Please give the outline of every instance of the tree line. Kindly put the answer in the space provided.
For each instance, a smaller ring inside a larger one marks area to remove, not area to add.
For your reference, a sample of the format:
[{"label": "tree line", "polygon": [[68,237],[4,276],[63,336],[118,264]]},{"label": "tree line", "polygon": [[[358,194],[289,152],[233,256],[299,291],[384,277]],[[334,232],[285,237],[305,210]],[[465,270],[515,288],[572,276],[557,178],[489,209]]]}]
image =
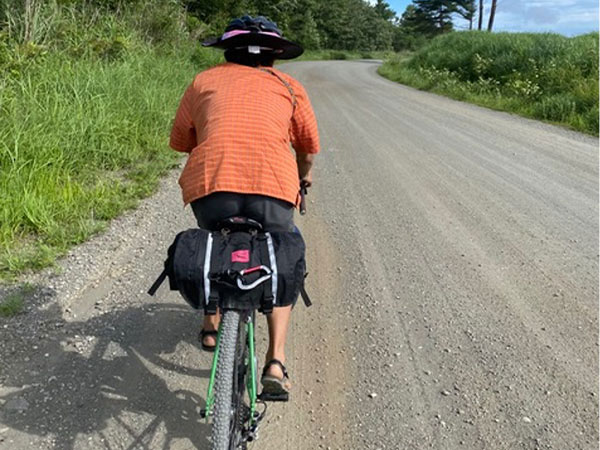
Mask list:
[{"label": "tree line", "polygon": [[[79,5],[118,12],[128,8],[141,8],[146,11],[150,7],[156,16],[153,20],[159,28],[162,22],[170,24],[177,15],[172,13],[174,7],[186,12],[187,26],[195,37],[202,38],[220,34],[230,19],[246,14],[266,16],[277,23],[287,37],[300,43],[307,49],[325,49],[358,51],[415,49],[435,36],[460,28],[474,29],[477,18],[477,29],[482,30],[484,19],[484,0],[414,0],[399,17],[386,0],[377,0],[373,3],[366,0],[136,0],[56,0],[50,3],[43,0],[0,0],[0,15],[6,20],[0,20],[0,29],[11,20],[10,16],[17,13],[24,18],[23,24],[33,26],[24,30],[25,40],[29,40],[39,11],[51,3],[58,5]],[[492,0],[487,28],[492,31],[497,0]],[[164,20],[159,17],[164,12]]]},{"label": "tree line", "polygon": [[[325,48],[339,50],[397,50],[410,49],[419,45],[436,35],[452,31],[456,28],[457,21],[468,24],[468,29],[474,29],[477,18],[477,29],[482,30],[484,19],[484,0],[414,0],[399,18],[396,13],[385,0],[377,0],[374,4],[363,0],[329,0],[325,2],[316,0],[184,0],[185,9],[204,26],[204,31],[218,34],[230,18],[248,13],[264,15],[275,21],[288,37],[301,43],[307,48],[314,49]],[[488,31],[492,30],[495,15],[497,0],[491,0],[490,14],[487,26]]]},{"label": "tree line", "polygon": [[[458,24],[465,28],[464,23],[469,24],[465,27],[473,31],[477,18],[477,29],[482,31],[485,18],[484,14],[485,8],[484,0],[413,0],[396,23],[394,50],[414,49],[432,37],[455,30],[459,21],[465,21]],[[497,0],[491,0],[489,15],[487,26],[487,31],[492,31],[497,7]]]}]

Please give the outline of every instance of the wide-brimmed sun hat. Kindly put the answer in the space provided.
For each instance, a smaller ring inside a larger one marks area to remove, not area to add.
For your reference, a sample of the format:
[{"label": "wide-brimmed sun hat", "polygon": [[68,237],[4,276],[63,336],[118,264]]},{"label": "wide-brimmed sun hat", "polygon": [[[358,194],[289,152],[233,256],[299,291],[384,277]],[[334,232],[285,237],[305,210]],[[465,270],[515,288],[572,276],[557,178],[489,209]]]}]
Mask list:
[{"label": "wide-brimmed sun hat", "polygon": [[251,47],[259,47],[262,52],[270,52],[278,59],[292,59],[301,55],[304,51],[302,47],[298,44],[283,38],[281,30],[278,29],[275,23],[262,16],[258,16],[254,18],[250,16],[243,16],[243,17],[231,20],[222,36],[205,41],[202,45],[208,47],[212,46],[225,49],[231,49]]}]

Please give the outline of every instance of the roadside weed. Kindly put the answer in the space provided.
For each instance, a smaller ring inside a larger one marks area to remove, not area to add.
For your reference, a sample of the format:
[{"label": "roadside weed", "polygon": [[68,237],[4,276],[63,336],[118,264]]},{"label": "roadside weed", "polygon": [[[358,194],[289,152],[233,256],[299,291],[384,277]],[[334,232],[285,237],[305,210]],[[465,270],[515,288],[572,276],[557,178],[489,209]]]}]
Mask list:
[{"label": "roadside weed", "polygon": [[7,318],[12,317],[20,313],[23,309],[24,305],[24,301],[23,294],[17,292],[7,295],[4,299],[0,299],[0,317],[4,317]]},{"label": "roadside weed", "polygon": [[91,58],[73,59],[60,54],[46,55],[44,60],[13,77],[3,80],[0,98],[0,278],[11,278],[27,269],[36,269],[49,265],[72,245],[83,241],[106,226],[107,222],[124,210],[134,207],[139,199],[152,193],[164,173],[178,164],[179,155],[167,148],[170,124],[178,102],[186,86],[200,68],[192,61],[191,52],[184,47],[180,53],[152,51],[139,51],[115,61],[101,61]]},{"label": "roadside weed", "polygon": [[394,81],[481,105],[563,125],[588,134],[598,135],[598,32],[570,38],[554,34],[463,32],[457,32],[437,37],[409,58],[397,56],[389,58],[379,69],[380,74]]}]

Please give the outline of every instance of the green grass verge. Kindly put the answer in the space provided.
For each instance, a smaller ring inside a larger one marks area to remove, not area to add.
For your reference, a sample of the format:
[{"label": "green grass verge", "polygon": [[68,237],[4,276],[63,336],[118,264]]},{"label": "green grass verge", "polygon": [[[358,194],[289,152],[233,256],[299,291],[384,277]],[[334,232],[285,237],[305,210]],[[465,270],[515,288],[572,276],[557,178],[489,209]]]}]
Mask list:
[{"label": "green grass verge", "polygon": [[0,96],[0,278],[11,278],[25,270],[47,266],[74,244],[80,243],[94,233],[104,228],[108,221],[127,209],[135,206],[137,200],[150,194],[155,188],[161,175],[178,163],[177,153],[166,151],[169,128],[178,102],[185,88],[197,71],[215,62],[213,54],[189,47],[173,52],[155,50],[135,51],[115,61],[102,61],[92,58],[75,59],[55,53],[44,57],[24,70],[2,79]]},{"label": "green grass verge", "polygon": [[598,135],[598,32],[572,38],[551,34],[532,34],[469,32],[461,32],[438,37],[422,49],[413,54],[401,54],[388,59],[379,69],[379,73],[387,78],[422,90],[426,90],[483,106],[557,124],[592,135]]},{"label": "green grass verge", "polygon": [[[9,3],[0,7],[0,281],[14,279],[23,271],[49,266],[70,247],[85,240],[106,226],[110,220],[153,192],[161,176],[180,162],[179,155],[167,149],[169,129],[179,99],[195,73],[223,60],[222,52],[199,47],[192,37],[195,32],[179,2],[154,2],[147,0],[136,2],[69,2],[50,0],[41,4],[33,25],[22,3]],[[345,59],[381,57],[377,54],[322,51],[307,52],[306,59]]]},{"label": "green grass verge", "polygon": [[[123,48],[108,40],[100,53],[78,57],[60,52],[45,52],[39,46],[24,47],[4,60],[4,76],[0,82],[0,280],[13,279],[25,271],[49,266],[72,246],[85,241],[125,210],[135,207],[138,200],[152,193],[164,172],[180,163],[179,154],[168,150],[167,143],[170,125],[178,102],[185,88],[198,71],[222,61],[222,52],[198,47],[190,43],[174,50],[136,46],[132,49]],[[304,59],[348,59],[381,57],[381,54],[364,54],[336,51],[308,51]]]}]

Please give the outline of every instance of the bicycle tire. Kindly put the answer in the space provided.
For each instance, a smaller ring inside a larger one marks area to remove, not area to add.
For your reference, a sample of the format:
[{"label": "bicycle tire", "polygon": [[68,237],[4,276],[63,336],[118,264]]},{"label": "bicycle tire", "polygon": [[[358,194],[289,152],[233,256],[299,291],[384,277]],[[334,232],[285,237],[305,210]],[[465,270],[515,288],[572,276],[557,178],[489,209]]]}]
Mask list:
[{"label": "bicycle tire", "polygon": [[250,417],[250,409],[244,402],[244,394],[246,390],[246,380],[248,368],[248,355],[246,319],[248,317],[243,314],[239,322],[234,366],[232,400],[232,406],[234,418],[230,427],[230,439],[229,450],[246,450],[247,446],[245,441],[243,441],[243,429]]},{"label": "bicycle tire", "polygon": [[239,383],[239,367],[244,364],[240,350],[240,345],[245,348],[245,329],[242,319],[242,312],[233,310],[225,310],[221,319],[221,332],[215,384],[215,399],[211,438],[211,450],[235,450],[239,447],[237,442],[241,433],[241,424],[239,413],[245,382]]}]

